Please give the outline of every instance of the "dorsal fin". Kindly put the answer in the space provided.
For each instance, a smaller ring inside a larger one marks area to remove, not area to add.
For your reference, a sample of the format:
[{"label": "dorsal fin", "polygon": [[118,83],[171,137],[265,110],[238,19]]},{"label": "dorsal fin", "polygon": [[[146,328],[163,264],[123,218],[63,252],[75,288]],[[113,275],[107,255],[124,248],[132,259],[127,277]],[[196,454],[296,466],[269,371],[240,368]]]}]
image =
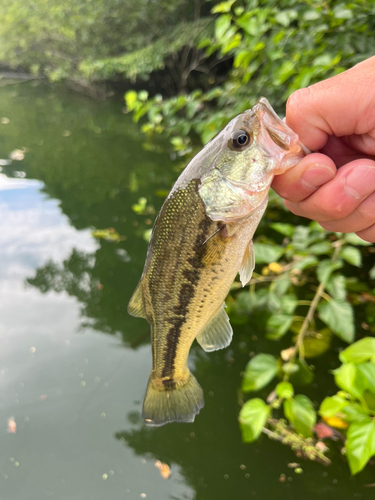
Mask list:
[{"label": "dorsal fin", "polygon": [[220,308],[218,312],[210,322],[196,338],[198,342],[205,351],[209,352],[224,348],[228,346],[232,339],[233,331],[229,321],[229,319],[224,309],[225,304]]},{"label": "dorsal fin", "polygon": [[255,257],[253,244],[252,240],[251,240],[245,251],[242,263],[239,272],[241,282],[243,287],[250,281],[255,265]]},{"label": "dorsal fin", "polygon": [[133,316],[136,317],[145,318],[146,320],[146,316],[144,306],[143,296],[142,292],[141,281],[140,281],[135,290],[129,302],[128,307],[128,313]]}]

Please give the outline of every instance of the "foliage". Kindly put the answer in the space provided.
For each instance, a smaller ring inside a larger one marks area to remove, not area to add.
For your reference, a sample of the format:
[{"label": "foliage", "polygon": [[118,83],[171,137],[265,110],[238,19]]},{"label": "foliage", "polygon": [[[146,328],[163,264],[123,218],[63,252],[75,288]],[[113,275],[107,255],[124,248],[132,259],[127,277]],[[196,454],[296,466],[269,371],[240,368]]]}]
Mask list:
[{"label": "foliage", "polygon": [[[193,2],[187,0],[134,2],[130,0],[76,0],[70,3],[59,0],[3,0],[0,13],[0,65],[27,70],[39,75],[46,76],[52,81],[69,80],[86,86],[93,80],[105,80],[119,75],[123,79],[134,81],[138,78],[148,78],[150,74],[169,65],[172,78],[176,80],[174,88],[182,89],[187,78],[200,62],[196,57],[200,53],[193,45],[199,43],[201,36],[210,34],[210,30],[205,29],[213,17],[201,18],[201,0]],[[177,59],[180,64],[177,73],[172,71]],[[183,53],[183,60],[179,57],[181,50],[186,47],[189,51]]]},{"label": "foliage", "polygon": [[[86,59],[81,62],[79,68],[85,77],[90,80],[99,80],[108,79],[119,73],[126,79],[134,82],[138,79],[147,80],[153,72],[169,67],[171,72],[175,75],[179,90],[184,87],[189,74],[198,67],[200,61],[199,52],[194,47],[204,35],[210,32],[210,18],[203,18],[196,21],[178,23],[176,27],[160,36],[153,42],[121,55],[104,59]],[[190,57],[189,64],[176,64],[176,56],[184,47],[188,51],[183,54],[187,59],[189,52],[194,51],[194,58]]]},{"label": "foliage", "polygon": [[186,150],[189,142],[187,135],[192,131],[199,135],[204,144],[210,139],[234,116],[255,104],[258,97],[262,95],[268,98],[277,111],[281,112],[286,99],[293,91],[338,73],[373,54],[373,35],[375,27],[375,3],[362,0],[355,2],[344,2],[340,0],[303,2],[294,0],[252,0],[234,1],[230,0],[217,5],[212,9],[216,16],[214,33],[200,42],[197,48],[204,49],[207,59],[216,53],[220,59],[229,58],[232,67],[223,84],[217,83],[213,74],[209,79],[213,87],[205,92],[197,88],[187,95],[183,94],[166,100],[158,94],[151,98],[144,98],[144,94],[126,94],[127,109],[133,112],[136,121],[147,114],[147,120],[142,127],[145,133],[164,132],[171,136],[171,142],[177,151]]},{"label": "foliage", "polygon": [[[313,437],[318,414],[330,428],[338,428],[346,431],[346,452],[351,472],[355,474],[361,470],[375,453],[375,337],[366,337],[352,344],[340,353],[341,366],[333,371],[335,382],[340,389],[335,396],[324,398],[318,413],[313,403],[305,394],[295,394],[295,386],[311,382],[313,378],[313,366],[306,363],[306,358],[314,358],[325,352],[331,346],[333,334],[348,343],[353,342],[355,333],[354,313],[356,304],[361,303],[361,296],[366,298],[369,304],[375,304],[375,293],[353,276],[349,269],[362,267],[362,252],[352,244],[362,245],[364,253],[372,247],[353,235],[325,233],[314,221],[307,226],[295,226],[284,223],[271,224],[272,229],[285,237],[280,246],[270,239],[263,240],[266,251],[261,253],[257,262],[263,264],[268,261],[268,266],[263,266],[260,273],[254,273],[249,290],[240,291],[229,301],[232,321],[241,323],[241,318],[247,315],[265,329],[268,339],[279,340],[290,332],[292,339],[290,347],[281,350],[279,358],[262,352],[252,358],[245,369],[242,386],[242,392],[260,391],[276,378],[275,386],[265,402],[258,398],[248,400],[244,405],[239,418],[244,441],[254,441],[260,436],[259,425],[269,435],[293,447],[294,440],[286,442],[282,433],[274,431],[282,420],[276,417],[282,410],[287,422],[288,436],[299,435],[314,447],[320,442]],[[372,307],[366,323],[361,325],[374,334],[375,326]],[[310,458],[322,461],[322,455],[313,454]],[[246,411],[253,408],[253,400],[258,411]],[[308,457],[299,445],[299,452]],[[261,251],[262,245],[260,241],[257,246]],[[277,261],[271,261],[275,255]]]}]

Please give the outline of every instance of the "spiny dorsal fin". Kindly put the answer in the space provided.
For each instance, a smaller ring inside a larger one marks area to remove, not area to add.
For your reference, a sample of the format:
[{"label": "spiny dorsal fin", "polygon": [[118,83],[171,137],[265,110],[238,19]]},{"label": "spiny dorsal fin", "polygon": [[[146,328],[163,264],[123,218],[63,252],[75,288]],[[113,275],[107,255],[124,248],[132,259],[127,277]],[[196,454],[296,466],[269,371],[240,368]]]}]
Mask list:
[{"label": "spiny dorsal fin", "polygon": [[132,296],[128,305],[128,313],[133,316],[136,317],[145,318],[146,320],[146,316],[145,312],[142,292],[141,281],[137,286]]},{"label": "spiny dorsal fin", "polygon": [[198,342],[205,351],[209,352],[224,348],[228,346],[232,339],[233,331],[229,321],[229,319],[224,309],[225,305],[223,305],[211,321],[197,337]]},{"label": "spiny dorsal fin", "polygon": [[247,248],[246,248],[242,263],[239,272],[241,282],[243,287],[250,281],[255,265],[255,257],[252,239]]}]

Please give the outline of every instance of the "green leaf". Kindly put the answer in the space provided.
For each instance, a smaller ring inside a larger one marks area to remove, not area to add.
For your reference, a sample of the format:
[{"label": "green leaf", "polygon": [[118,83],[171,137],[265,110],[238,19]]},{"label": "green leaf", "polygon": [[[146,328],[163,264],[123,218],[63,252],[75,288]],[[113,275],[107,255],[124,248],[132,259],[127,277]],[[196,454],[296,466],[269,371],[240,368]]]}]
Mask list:
[{"label": "green leaf", "polygon": [[362,405],[355,403],[349,403],[342,409],[342,413],[345,415],[345,419],[349,422],[357,422],[364,421],[368,420],[369,416],[368,412],[367,411]]},{"label": "green leaf", "polygon": [[355,333],[354,316],[352,305],[345,301],[332,299],[328,302],[322,303],[319,308],[319,313],[320,319],[326,323],[336,335],[344,341],[349,343],[353,341]]},{"label": "green leaf", "polygon": [[307,248],[309,240],[309,235],[310,231],[308,227],[304,226],[296,226],[293,235],[292,241],[294,245],[294,247],[298,250],[304,250]]},{"label": "green leaf", "polygon": [[287,362],[283,364],[282,369],[286,374],[294,374],[300,371],[300,367],[297,363],[291,362]]},{"label": "green leaf", "polygon": [[334,416],[338,413],[348,404],[347,400],[337,395],[331,397],[326,397],[321,404],[319,410],[320,415],[328,418]]},{"label": "green leaf", "polygon": [[311,256],[307,256],[307,257],[301,259],[297,261],[296,262],[293,266],[292,268],[294,269],[303,270],[306,268],[316,264],[318,261],[316,257]]},{"label": "green leaf", "polygon": [[333,371],[336,385],[342,389],[346,391],[353,396],[357,398],[361,398],[363,394],[367,387],[366,379],[362,372],[358,370],[356,365],[352,363],[343,364],[343,365],[337,369]]},{"label": "green leaf", "polygon": [[216,19],[215,26],[215,34],[216,38],[220,41],[224,35],[228,30],[230,28],[231,22],[231,17],[228,15],[221,15]]},{"label": "green leaf", "polygon": [[274,282],[273,291],[275,294],[282,298],[287,290],[288,290],[291,284],[291,282],[287,274],[286,273],[281,275],[280,279],[279,279]]},{"label": "green leaf", "polygon": [[318,266],[317,269],[317,274],[318,280],[322,283],[326,284],[330,277],[332,273],[332,272],[342,267],[342,262],[339,261],[333,262],[329,259],[324,259],[326,260],[321,261]]},{"label": "green leaf", "polygon": [[322,242],[320,242],[313,245],[308,248],[309,253],[315,255],[329,254],[331,252],[332,248],[332,244],[326,241]]},{"label": "green leaf", "polygon": [[363,396],[363,402],[370,411],[375,412],[375,395],[374,393],[366,390]]},{"label": "green leaf", "polygon": [[257,355],[249,361],[246,367],[244,377],[242,383],[242,390],[245,392],[256,391],[267,385],[275,376],[278,370],[278,364],[276,358],[269,354],[262,354]]},{"label": "green leaf", "polygon": [[284,414],[293,426],[297,433],[301,434],[305,437],[308,437],[312,435],[312,430],[316,422],[316,412],[310,399],[304,395],[298,395],[293,399],[284,401]]},{"label": "green leaf", "polygon": [[339,356],[341,362],[346,363],[350,362],[358,364],[369,360],[375,356],[375,337],[366,337],[354,343],[341,352]]},{"label": "green leaf", "polygon": [[136,92],[132,90],[130,91],[128,91],[125,95],[125,101],[127,106],[129,110],[133,110],[134,108],[134,106],[137,100],[137,92]]},{"label": "green leaf", "polygon": [[371,457],[375,455],[375,421],[368,419],[368,421],[358,422],[353,422],[350,426],[347,433],[346,450],[351,473],[356,474],[362,470]]},{"label": "green leaf", "polygon": [[312,358],[320,356],[330,348],[332,337],[332,331],[328,328],[324,328],[314,336],[308,337],[304,339],[303,344],[304,354],[305,358]]},{"label": "green leaf", "polygon": [[348,243],[358,246],[358,245],[363,246],[368,246],[372,245],[372,243],[362,240],[361,238],[354,233],[348,233],[344,235],[344,240]]},{"label": "green leaf", "polygon": [[268,244],[254,243],[255,259],[257,264],[264,264],[264,263],[268,264],[272,262],[276,262],[280,258],[284,251],[284,249],[280,246],[275,246]]},{"label": "green leaf", "polygon": [[357,369],[363,374],[366,379],[367,388],[373,393],[375,394],[375,363],[365,363],[357,365]]},{"label": "green leaf", "polygon": [[294,10],[283,10],[279,12],[275,15],[275,19],[277,22],[285,27],[288,27],[293,20],[295,20],[298,15],[296,11]]},{"label": "green leaf", "polygon": [[333,298],[338,300],[340,301],[345,300],[347,295],[346,290],[346,280],[344,276],[339,274],[340,275],[335,275],[331,277],[331,278],[327,284],[326,287],[328,291]]},{"label": "green leaf", "polygon": [[314,373],[304,361],[303,363],[298,359],[295,364],[299,370],[291,374],[289,380],[293,385],[298,387],[307,385],[311,384],[314,379]]},{"label": "green leaf", "polygon": [[273,340],[282,338],[286,333],[289,329],[293,321],[293,317],[289,315],[281,314],[273,314],[267,321],[266,328],[267,332],[266,337]]},{"label": "green leaf", "polygon": [[259,437],[270,413],[270,409],[263,400],[256,398],[248,401],[244,404],[240,412],[239,418],[242,436],[242,440],[245,442],[253,442]]},{"label": "green leaf", "polygon": [[226,13],[230,12],[232,6],[235,2],[237,0],[228,0],[230,1],[225,1],[218,4],[213,7],[211,11],[213,13]]},{"label": "green leaf", "polygon": [[285,294],[287,295],[283,295],[280,299],[280,307],[282,311],[290,315],[293,313],[296,308],[298,304],[298,299],[296,295],[294,294]]},{"label": "green leaf", "polygon": [[334,8],[333,12],[336,19],[345,19],[343,20],[351,19],[353,16],[353,12],[351,8],[345,8],[345,4],[339,4]]},{"label": "green leaf", "polygon": [[270,227],[281,234],[288,237],[292,237],[295,228],[292,224],[282,223],[272,223],[271,222]]},{"label": "green leaf", "polygon": [[283,381],[276,385],[276,392],[279,397],[284,399],[288,399],[292,398],[294,394],[294,390],[293,385],[289,382]]},{"label": "green leaf", "polygon": [[359,267],[362,265],[362,256],[360,250],[352,246],[346,246],[340,251],[339,256],[347,262],[352,265]]},{"label": "green leaf", "polygon": [[369,273],[369,277],[372,279],[375,279],[375,265],[370,269]]},{"label": "green leaf", "polygon": [[304,20],[309,21],[314,21],[320,18],[321,14],[320,13],[317,9],[313,9],[315,10],[310,10],[306,11],[303,15]]}]

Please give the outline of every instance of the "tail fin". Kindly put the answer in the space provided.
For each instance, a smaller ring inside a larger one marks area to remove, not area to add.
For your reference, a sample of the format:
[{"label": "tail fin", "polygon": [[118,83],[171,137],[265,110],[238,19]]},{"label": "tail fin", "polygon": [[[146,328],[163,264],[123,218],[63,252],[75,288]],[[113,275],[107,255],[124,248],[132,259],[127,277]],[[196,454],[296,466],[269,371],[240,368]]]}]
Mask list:
[{"label": "tail fin", "polygon": [[185,384],[179,385],[174,388],[160,390],[154,387],[151,378],[149,380],[144,402],[142,415],[147,425],[152,426],[161,426],[170,422],[193,422],[196,415],[204,405],[203,391],[194,376],[190,373],[188,380]]}]

